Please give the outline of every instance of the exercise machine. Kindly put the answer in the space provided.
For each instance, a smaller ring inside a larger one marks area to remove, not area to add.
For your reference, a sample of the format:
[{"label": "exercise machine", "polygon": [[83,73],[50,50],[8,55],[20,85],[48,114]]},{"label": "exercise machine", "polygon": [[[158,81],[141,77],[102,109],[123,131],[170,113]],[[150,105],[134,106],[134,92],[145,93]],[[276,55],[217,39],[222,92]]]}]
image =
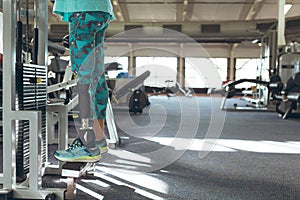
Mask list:
[{"label": "exercise machine", "polygon": [[[3,186],[0,193],[3,194],[3,198],[50,199],[58,198],[63,199],[65,189],[59,188],[43,188],[41,181],[45,171],[51,168],[48,163],[48,157],[46,124],[47,62],[47,42],[48,18],[48,1],[44,0],[34,1],[34,10],[35,14],[34,23],[34,38],[33,49],[29,53],[29,16],[26,17],[26,45],[23,47],[22,19],[20,17],[21,5],[22,1],[10,0],[3,0],[3,38],[4,45],[3,74],[3,93],[6,93],[3,97],[3,129],[3,172],[0,176],[0,184]],[[25,1],[27,14],[28,10],[29,1]],[[24,48],[27,50],[23,53]]]},{"label": "exercise machine", "polygon": [[[138,113],[142,113],[142,109],[150,104],[148,100],[148,97],[145,92],[141,89],[144,81],[145,80],[150,76],[150,73],[151,72],[147,71],[134,78],[123,78],[109,79],[111,95],[111,100],[113,104],[114,102],[114,106],[119,105],[121,106],[125,104],[125,105],[129,107],[129,112]],[[137,92],[140,95],[136,95]],[[134,106],[137,109],[133,109]],[[134,104],[133,106],[133,102],[134,100]]]},{"label": "exercise machine", "polygon": [[276,110],[282,118],[282,119],[286,119],[290,116],[292,112],[296,113],[300,113],[299,105],[300,101],[300,72],[297,72],[295,75],[289,78],[286,84],[283,84],[281,81],[276,84],[270,86],[272,91],[276,91],[272,96],[275,102],[276,100]]},{"label": "exercise machine", "polygon": [[300,53],[298,52],[283,52],[285,53],[281,53],[278,57],[278,66],[276,70],[277,70],[277,74],[280,76],[281,80],[282,83],[286,84],[290,78],[291,77],[295,75],[296,73],[300,71]]},{"label": "exercise machine", "polygon": [[170,86],[171,83],[175,83],[174,82],[173,80],[166,80],[165,83],[166,83],[166,87],[159,91],[153,90],[153,92],[152,96],[155,95],[165,94],[168,98],[177,96],[177,95],[181,93],[185,96],[188,97],[192,97],[192,91],[188,88],[182,88],[180,84],[177,82],[176,81],[174,86]]},{"label": "exercise machine", "polygon": [[[224,90],[224,96],[222,100],[221,107],[222,110],[239,111],[245,110],[250,111],[250,110],[254,111],[267,111],[268,99],[261,95],[264,93],[260,90],[268,89],[269,82],[256,79],[239,79],[241,80],[233,81],[228,83],[223,86]],[[249,91],[242,93],[245,95],[241,98],[249,103],[244,106],[240,107],[235,103],[232,108],[228,107],[226,107],[227,99],[234,97],[237,93],[237,91],[236,87],[238,84],[245,83],[245,82],[252,83],[256,85],[251,91],[250,89],[251,95],[255,98],[249,98],[244,96],[250,93],[247,92]]]},{"label": "exercise machine", "polygon": [[300,99],[300,66],[300,54],[297,50],[295,43],[294,45],[285,47],[286,51],[281,53],[278,57],[278,65],[277,69],[278,73],[277,83],[270,86],[272,91],[274,91],[272,97],[276,103],[276,110],[283,119],[287,119],[292,113],[300,113],[299,106],[298,106]]}]

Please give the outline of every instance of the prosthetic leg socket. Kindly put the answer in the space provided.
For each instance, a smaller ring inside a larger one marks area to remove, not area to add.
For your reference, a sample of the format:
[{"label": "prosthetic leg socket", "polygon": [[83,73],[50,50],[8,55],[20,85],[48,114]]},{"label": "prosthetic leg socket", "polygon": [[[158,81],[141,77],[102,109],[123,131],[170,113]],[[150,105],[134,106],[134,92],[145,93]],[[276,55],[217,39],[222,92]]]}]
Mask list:
[{"label": "prosthetic leg socket", "polygon": [[90,117],[91,109],[91,101],[89,93],[90,84],[78,84],[77,86],[79,97],[79,104],[80,118],[83,119],[88,118]]},{"label": "prosthetic leg socket", "polygon": [[79,129],[79,137],[84,146],[86,147],[88,151],[92,153],[98,150],[98,151],[100,150],[96,147],[95,140],[95,136],[93,128],[89,126],[89,119],[91,111],[91,102],[89,92],[90,84],[78,84],[77,89],[78,87],[79,99],[79,107],[81,122],[81,126]]}]

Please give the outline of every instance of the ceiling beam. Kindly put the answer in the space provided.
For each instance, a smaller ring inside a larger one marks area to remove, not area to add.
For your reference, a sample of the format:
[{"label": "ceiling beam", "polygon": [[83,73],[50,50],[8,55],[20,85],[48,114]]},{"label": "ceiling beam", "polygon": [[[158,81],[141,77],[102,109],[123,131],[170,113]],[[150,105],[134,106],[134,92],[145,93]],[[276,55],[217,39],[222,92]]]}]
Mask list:
[{"label": "ceiling beam", "polygon": [[244,4],[239,16],[239,20],[245,20],[253,4],[254,3],[250,4]]},{"label": "ceiling beam", "polygon": [[[191,21],[193,13],[195,0],[177,0],[176,11],[176,21],[178,22]],[[179,2],[181,3],[178,3]]]},{"label": "ceiling beam", "polygon": [[119,7],[123,16],[124,21],[129,22],[131,21],[130,18],[127,4],[119,1]]},{"label": "ceiling beam", "polygon": [[185,11],[186,11],[185,18],[186,20],[184,21],[191,21],[192,19],[194,8],[194,6],[195,0],[189,0],[189,2]]},{"label": "ceiling beam", "polygon": [[[114,14],[116,19],[118,20],[116,21],[122,21],[120,22],[124,21],[124,12],[121,7],[119,1],[120,0],[113,0],[112,2]],[[128,13],[127,11],[126,14]]]},{"label": "ceiling beam", "polygon": [[184,18],[183,19],[184,7],[184,0],[178,0],[175,2],[180,2],[176,4],[176,22],[182,22]]},{"label": "ceiling beam", "polygon": [[255,18],[261,10],[262,8],[262,3],[266,0],[254,0],[253,3],[248,12],[246,12],[247,14],[244,19],[246,20],[250,20],[255,19]]},{"label": "ceiling beam", "polygon": [[[209,33],[201,32],[200,26],[208,23],[206,22],[201,23],[197,22],[173,22],[174,26],[175,25],[181,24],[181,33],[194,40],[198,42],[205,42],[209,43],[213,42],[217,42],[236,43],[244,41],[251,41],[260,38],[260,32],[256,31],[258,24],[270,24],[277,22],[274,20],[245,20],[241,21],[222,22],[224,21],[214,22],[221,25],[221,32],[217,33]],[[122,22],[114,21],[109,26],[106,33],[107,39],[109,38],[115,42],[127,41],[144,42],[149,42],[158,41],[163,43],[166,42],[172,42],[179,43],[178,38],[173,38],[177,35],[171,34],[168,35],[168,32],[158,31],[156,30],[163,30],[164,25],[169,25],[173,24],[169,22],[167,23],[160,22],[152,23],[154,22],[134,23]],[[61,42],[62,38],[68,33],[68,23],[57,23],[55,27],[54,24],[50,25],[49,34],[49,40],[56,42]],[[299,36],[300,30],[300,26],[294,22],[295,25],[287,26],[286,34],[285,35],[287,40],[291,41],[291,40],[300,42]],[[119,35],[125,31],[125,25],[138,25],[146,28],[147,32],[144,32],[131,30],[127,34]],[[290,20],[287,20],[287,24],[289,24]],[[150,29],[151,27],[157,29]],[[232,27],[236,27],[233,30]],[[180,33],[178,36],[182,36]]]}]

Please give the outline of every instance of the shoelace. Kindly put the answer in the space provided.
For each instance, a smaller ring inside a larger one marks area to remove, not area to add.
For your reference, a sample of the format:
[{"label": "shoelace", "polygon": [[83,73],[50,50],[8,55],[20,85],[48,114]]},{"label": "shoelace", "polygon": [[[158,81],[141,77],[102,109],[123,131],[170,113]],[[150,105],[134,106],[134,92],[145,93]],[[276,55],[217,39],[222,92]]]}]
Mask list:
[{"label": "shoelace", "polygon": [[69,145],[67,150],[69,151],[74,149],[78,147],[81,147],[82,145],[81,141],[79,139],[75,139],[71,145]]}]

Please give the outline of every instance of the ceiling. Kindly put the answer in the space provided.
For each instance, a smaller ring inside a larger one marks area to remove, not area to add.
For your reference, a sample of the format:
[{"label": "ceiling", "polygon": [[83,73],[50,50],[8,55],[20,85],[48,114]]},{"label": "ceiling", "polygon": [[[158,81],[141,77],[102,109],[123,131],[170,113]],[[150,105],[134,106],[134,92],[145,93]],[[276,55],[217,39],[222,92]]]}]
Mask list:
[{"label": "ceiling", "polygon": [[[277,0],[111,0],[114,10],[116,20],[111,23],[107,32],[107,36],[109,37],[132,28],[139,27],[163,27],[166,25],[176,25],[175,30],[183,33],[199,41],[232,42],[230,43],[240,42],[244,40],[251,40],[255,37],[260,37],[256,32],[261,32],[258,27],[259,24],[267,25],[263,29],[276,29],[277,11]],[[286,37],[294,41],[300,41],[300,0],[286,0],[286,4],[293,5],[286,15],[287,24],[286,28]],[[49,32],[49,37],[54,41],[59,40],[62,36],[67,34],[68,30],[67,24],[62,22],[59,16],[53,14],[53,6],[54,0],[48,0],[49,6],[48,12]],[[26,1],[29,9],[33,10],[33,4],[34,0],[20,0],[22,3],[22,8],[26,9]],[[204,32],[202,25],[218,25],[220,27],[207,27],[210,28],[218,28],[212,32]],[[0,0],[1,5],[3,0]]]},{"label": "ceiling", "polygon": [[[277,0],[111,0],[113,5],[116,18],[116,21],[127,22],[192,22],[215,21],[251,20],[272,19],[277,19]],[[296,17],[300,17],[300,0],[285,0],[287,4],[292,4],[293,6],[286,15],[287,18]],[[33,8],[33,2],[36,0],[20,0],[22,3],[22,7],[25,8],[27,1],[29,4],[29,8]],[[48,0],[51,9],[55,0]],[[0,0],[0,7],[2,7],[2,0]]]},{"label": "ceiling", "polygon": [[[251,40],[259,35],[252,31],[257,31],[257,27],[259,23],[267,24],[267,29],[271,27],[276,30],[277,10],[277,0],[111,0],[113,6],[116,19],[110,26],[108,30],[108,36],[112,36],[121,32],[128,30],[126,26],[133,26],[128,28],[159,26],[164,27],[164,25],[179,25],[174,29],[200,41],[225,42],[240,42],[244,40]],[[288,27],[287,33],[287,37],[294,41],[300,41],[300,0],[286,0],[286,4],[291,4],[292,6],[286,16],[286,20],[292,20]],[[52,13],[54,0],[49,0],[49,11],[50,35],[53,35],[50,31],[55,29],[54,33],[61,37],[59,29],[64,35],[68,29],[56,26],[51,30],[51,24],[62,24],[60,18]],[[202,24],[219,25],[219,32],[211,32],[205,33],[199,29]],[[248,32],[251,28],[252,33]]]},{"label": "ceiling", "polygon": [[[112,0],[117,21],[134,22],[180,22],[185,21],[189,22],[218,21],[247,20],[258,19],[277,19],[277,0],[163,0]],[[286,17],[291,17],[300,16],[300,0],[286,0],[286,3],[294,5],[287,14]]]},{"label": "ceiling", "polygon": [[[277,19],[277,0],[111,0],[113,5],[116,18],[116,21],[129,22],[192,22],[215,21],[251,20],[272,19]],[[292,6],[288,13],[286,14],[286,18],[296,17],[300,17],[300,0],[286,0],[286,4],[291,4]],[[50,1],[54,3],[54,0]]]}]

